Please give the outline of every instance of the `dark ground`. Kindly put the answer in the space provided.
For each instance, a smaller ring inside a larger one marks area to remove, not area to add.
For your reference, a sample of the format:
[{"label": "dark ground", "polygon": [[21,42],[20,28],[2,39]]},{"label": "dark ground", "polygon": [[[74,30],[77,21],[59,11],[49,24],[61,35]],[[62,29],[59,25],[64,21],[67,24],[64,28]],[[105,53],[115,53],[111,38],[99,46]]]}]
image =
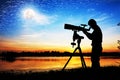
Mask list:
[{"label": "dark ground", "polygon": [[120,67],[115,67],[111,66],[109,67],[102,67],[99,69],[86,68],[86,69],[81,68],[73,69],[67,69],[63,71],[58,70],[54,71],[50,70],[52,71],[44,72],[33,72],[31,71],[23,73],[22,72],[8,71],[1,71],[0,74],[0,80],[120,80]]}]

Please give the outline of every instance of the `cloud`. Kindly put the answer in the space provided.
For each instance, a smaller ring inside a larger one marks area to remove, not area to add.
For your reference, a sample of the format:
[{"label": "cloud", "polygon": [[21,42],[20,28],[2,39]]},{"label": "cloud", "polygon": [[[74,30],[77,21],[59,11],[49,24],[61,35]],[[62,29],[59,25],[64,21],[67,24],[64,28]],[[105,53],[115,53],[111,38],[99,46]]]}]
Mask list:
[{"label": "cloud", "polygon": [[110,16],[108,14],[104,13],[102,14],[96,18],[97,19],[95,20],[100,22],[105,20],[109,18]]},{"label": "cloud", "polygon": [[24,22],[23,26],[26,27],[30,27],[31,25],[31,27],[35,25],[35,26],[38,25],[47,25],[52,23],[56,20],[56,16],[51,16],[53,15],[49,16],[43,13],[38,12],[33,9],[29,8],[26,9],[25,8],[22,12],[23,24]]},{"label": "cloud", "polygon": [[51,19],[53,18],[42,14],[35,14],[37,15],[33,18],[35,22],[41,25],[44,25],[52,23],[52,20]]},{"label": "cloud", "polygon": [[[64,31],[60,32],[62,31],[58,32],[47,32],[39,31],[41,32],[37,32],[28,34],[21,34],[20,36],[15,39],[16,40],[20,41],[22,43],[23,42],[24,43],[37,44],[52,45],[60,45],[60,46],[67,43],[68,42],[72,40],[71,36],[72,36],[72,33],[62,32]],[[70,38],[71,40],[69,40]]]},{"label": "cloud", "polygon": [[103,36],[104,44],[109,44],[107,43],[111,44],[115,44],[118,39],[120,38],[119,31],[118,27],[109,27],[103,30]]}]

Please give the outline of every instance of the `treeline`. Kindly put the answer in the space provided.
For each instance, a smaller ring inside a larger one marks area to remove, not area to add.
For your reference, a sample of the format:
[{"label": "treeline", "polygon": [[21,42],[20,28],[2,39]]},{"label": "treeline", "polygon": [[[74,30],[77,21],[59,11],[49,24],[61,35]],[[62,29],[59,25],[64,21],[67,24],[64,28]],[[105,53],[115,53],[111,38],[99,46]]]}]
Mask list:
[{"label": "treeline", "polygon": [[[81,53],[83,54],[79,53],[74,53],[74,54],[70,52],[66,52],[52,51],[38,52],[23,52],[25,51],[21,52],[14,52],[10,51],[12,52],[1,52],[0,56],[5,57],[50,57],[54,56],[52,57],[56,56],[54,57],[67,56],[81,56],[79,55],[87,56],[91,56],[91,54],[89,53]],[[120,57],[120,52],[104,52],[100,55],[103,56],[113,56]]]},{"label": "treeline", "polygon": [[[22,51],[24,52],[2,52],[0,55],[1,56],[6,57],[7,56],[11,57],[9,56],[13,57],[11,56],[16,57],[46,57],[44,56],[48,57],[51,56],[49,57],[53,56],[57,56],[55,57],[59,56],[57,57],[62,56],[80,56],[80,54],[78,53],[72,54],[74,53],[66,52],[52,51],[38,52],[26,52]],[[88,55],[88,54],[87,53],[87,55]]]}]

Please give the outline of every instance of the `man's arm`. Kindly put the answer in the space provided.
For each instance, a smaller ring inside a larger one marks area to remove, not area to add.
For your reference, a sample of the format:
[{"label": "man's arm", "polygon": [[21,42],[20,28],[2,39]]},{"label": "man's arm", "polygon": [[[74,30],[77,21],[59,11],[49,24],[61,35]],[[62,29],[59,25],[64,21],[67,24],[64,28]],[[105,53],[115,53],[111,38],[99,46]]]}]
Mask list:
[{"label": "man's arm", "polygon": [[92,34],[87,32],[87,30],[83,30],[83,32],[91,41],[92,39]]}]

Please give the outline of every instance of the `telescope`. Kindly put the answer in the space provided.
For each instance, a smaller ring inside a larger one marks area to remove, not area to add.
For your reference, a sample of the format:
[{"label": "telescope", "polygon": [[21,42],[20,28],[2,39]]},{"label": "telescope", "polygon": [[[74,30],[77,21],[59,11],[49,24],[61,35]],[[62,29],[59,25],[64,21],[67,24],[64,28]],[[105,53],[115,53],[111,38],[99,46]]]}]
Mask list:
[{"label": "telescope", "polygon": [[90,26],[89,29],[84,28],[88,25],[84,24],[79,25],[81,26],[77,26],[69,24],[65,24],[64,27],[64,29],[66,29],[74,31],[73,36],[73,42],[70,44],[74,47],[76,45],[75,40],[77,40],[78,46],[79,48],[81,40],[82,39],[84,39],[84,37],[79,35],[79,34],[76,33],[79,31],[84,31],[82,30],[88,31],[92,28]]},{"label": "telescope", "polygon": [[[69,24],[65,24],[64,27],[64,29],[66,29],[74,31],[73,36],[73,42],[71,42],[72,47],[74,47],[76,45],[75,41],[77,40],[77,46],[73,52],[74,53],[78,50],[79,50],[81,62],[83,68],[86,68],[86,64],[83,57],[81,48],[80,47],[81,40],[85,38],[84,37],[79,35],[79,34],[76,33],[79,31],[85,30],[89,31],[90,29],[91,28],[87,29],[84,28],[88,25],[84,24],[81,24],[81,26],[77,26]],[[71,55],[70,57],[64,66],[62,70],[64,70],[68,63],[72,57]],[[84,27],[81,27],[82,26]]]},{"label": "telescope", "polygon": [[77,40],[78,48],[80,46],[81,40],[82,39],[84,39],[84,37],[79,35],[78,33],[77,35],[77,31],[74,31],[73,36],[73,42],[71,42],[72,47],[74,47],[76,45],[75,40]]},{"label": "telescope", "polygon": [[77,26],[69,24],[65,24],[64,26],[64,30],[65,29],[76,31],[80,31],[84,30],[88,31],[92,28],[90,26],[89,29],[84,28],[88,25],[84,24],[81,24],[81,26]]}]

